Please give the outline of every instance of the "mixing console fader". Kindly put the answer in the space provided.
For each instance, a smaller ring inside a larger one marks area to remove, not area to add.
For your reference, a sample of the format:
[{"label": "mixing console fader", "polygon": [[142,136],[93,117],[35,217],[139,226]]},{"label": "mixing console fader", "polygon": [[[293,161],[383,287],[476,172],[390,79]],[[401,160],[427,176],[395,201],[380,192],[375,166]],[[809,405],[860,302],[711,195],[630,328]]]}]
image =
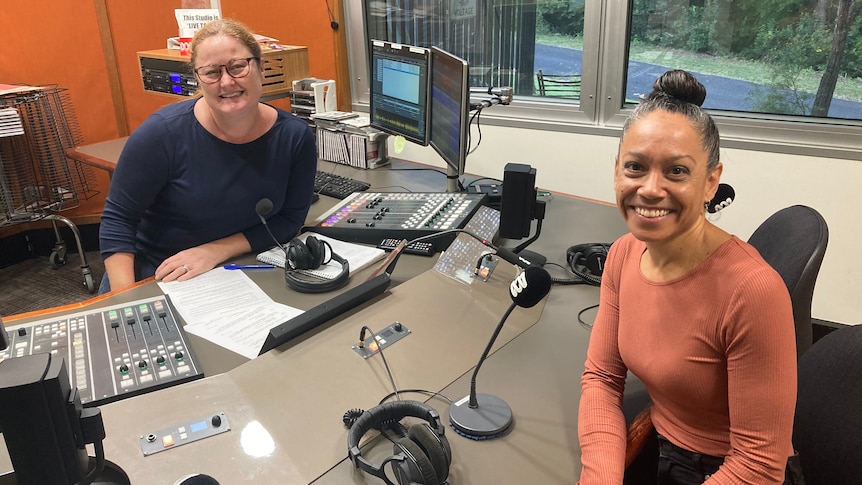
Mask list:
[{"label": "mixing console fader", "polygon": [[0,360],[33,354],[49,352],[65,358],[72,386],[78,389],[82,403],[86,406],[95,406],[203,377],[202,371],[198,367],[184,331],[175,318],[165,297],[156,297],[116,306],[50,318],[8,329],[10,344],[8,349],[0,352]]},{"label": "mixing console fader", "polygon": [[[353,194],[318,219],[315,226],[305,228],[310,231],[348,242],[357,242],[377,245],[385,239],[393,238],[410,240],[447,230],[463,228],[475,212],[487,201],[486,194],[454,193],[384,193],[362,192]],[[458,234],[454,233],[436,240],[428,240],[434,244],[434,251],[444,250]]]}]

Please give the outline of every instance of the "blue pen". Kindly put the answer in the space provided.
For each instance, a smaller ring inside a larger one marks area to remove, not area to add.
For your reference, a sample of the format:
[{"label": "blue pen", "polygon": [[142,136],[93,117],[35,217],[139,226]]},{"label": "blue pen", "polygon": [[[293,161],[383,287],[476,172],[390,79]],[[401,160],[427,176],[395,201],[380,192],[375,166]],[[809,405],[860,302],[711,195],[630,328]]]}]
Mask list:
[{"label": "blue pen", "polygon": [[266,264],[258,265],[253,265],[231,264],[224,265],[224,269],[231,270],[256,269],[273,269],[276,267],[273,265]]}]

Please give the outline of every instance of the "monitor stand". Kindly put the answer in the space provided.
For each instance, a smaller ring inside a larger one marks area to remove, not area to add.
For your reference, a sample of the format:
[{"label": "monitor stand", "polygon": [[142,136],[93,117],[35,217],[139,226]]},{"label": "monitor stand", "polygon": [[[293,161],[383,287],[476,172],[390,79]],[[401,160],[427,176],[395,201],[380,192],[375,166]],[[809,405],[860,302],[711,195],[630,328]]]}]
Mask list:
[{"label": "monitor stand", "polygon": [[461,191],[460,186],[459,179],[460,175],[457,170],[455,170],[447,164],[447,170],[446,174],[447,180],[447,192],[452,193],[456,193]]}]

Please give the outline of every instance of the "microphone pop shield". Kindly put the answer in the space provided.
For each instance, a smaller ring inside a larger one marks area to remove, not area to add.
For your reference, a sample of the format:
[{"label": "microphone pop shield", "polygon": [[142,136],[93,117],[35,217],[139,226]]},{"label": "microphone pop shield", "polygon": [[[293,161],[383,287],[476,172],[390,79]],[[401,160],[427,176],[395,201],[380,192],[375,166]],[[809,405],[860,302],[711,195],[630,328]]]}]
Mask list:
[{"label": "microphone pop shield", "polygon": [[271,200],[267,198],[261,198],[257,203],[255,207],[255,211],[263,223],[266,225],[265,216],[271,212],[273,208],[273,204]]},{"label": "microphone pop shield", "polygon": [[541,267],[535,266],[529,266],[512,281],[509,288],[510,296],[515,304],[524,308],[531,308],[541,301],[549,292],[553,282],[549,273]]}]

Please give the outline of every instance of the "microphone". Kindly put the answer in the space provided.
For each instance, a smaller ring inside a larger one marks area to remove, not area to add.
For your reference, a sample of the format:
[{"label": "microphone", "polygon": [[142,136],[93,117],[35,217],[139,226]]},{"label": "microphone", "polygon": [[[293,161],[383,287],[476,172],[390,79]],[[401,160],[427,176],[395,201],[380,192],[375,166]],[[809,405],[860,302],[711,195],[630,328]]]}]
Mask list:
[{"label": "microphone", "polygon": [[273,206],[272,201],[267,198],[263,198],[256,203],[255,210],[260,220],[270,236],[277,246],[281,248],[285,254],[285,267],[287,267],[288,255],[287,249],[280,243],[278,241],[268,226],[265,216],[272,210]]},{"label": "microphone", "polygon": [[499,322],[472,375],[470,394],[452,404],[449,412],[451,425],[461,435],[475,439],[490,439],[502,435],[511,426],[513,417],[511,409],[505,401],[496,396],[476,393],[476,380],[479,369],[487,357],[506,320],[516,306],[531,308],[540,302],[549,292],[552,285],[552,279],[549,273],[539,266],[530,266],[513,280],[509,288],[510,297],[513,301]]},{"label": "microphone", "polygon": [[735,190],[729,185],[721,182],[718,186],[715,196],[711,201],[707,203],[707,213],[717,213],[731,204],[735,198]]}]

